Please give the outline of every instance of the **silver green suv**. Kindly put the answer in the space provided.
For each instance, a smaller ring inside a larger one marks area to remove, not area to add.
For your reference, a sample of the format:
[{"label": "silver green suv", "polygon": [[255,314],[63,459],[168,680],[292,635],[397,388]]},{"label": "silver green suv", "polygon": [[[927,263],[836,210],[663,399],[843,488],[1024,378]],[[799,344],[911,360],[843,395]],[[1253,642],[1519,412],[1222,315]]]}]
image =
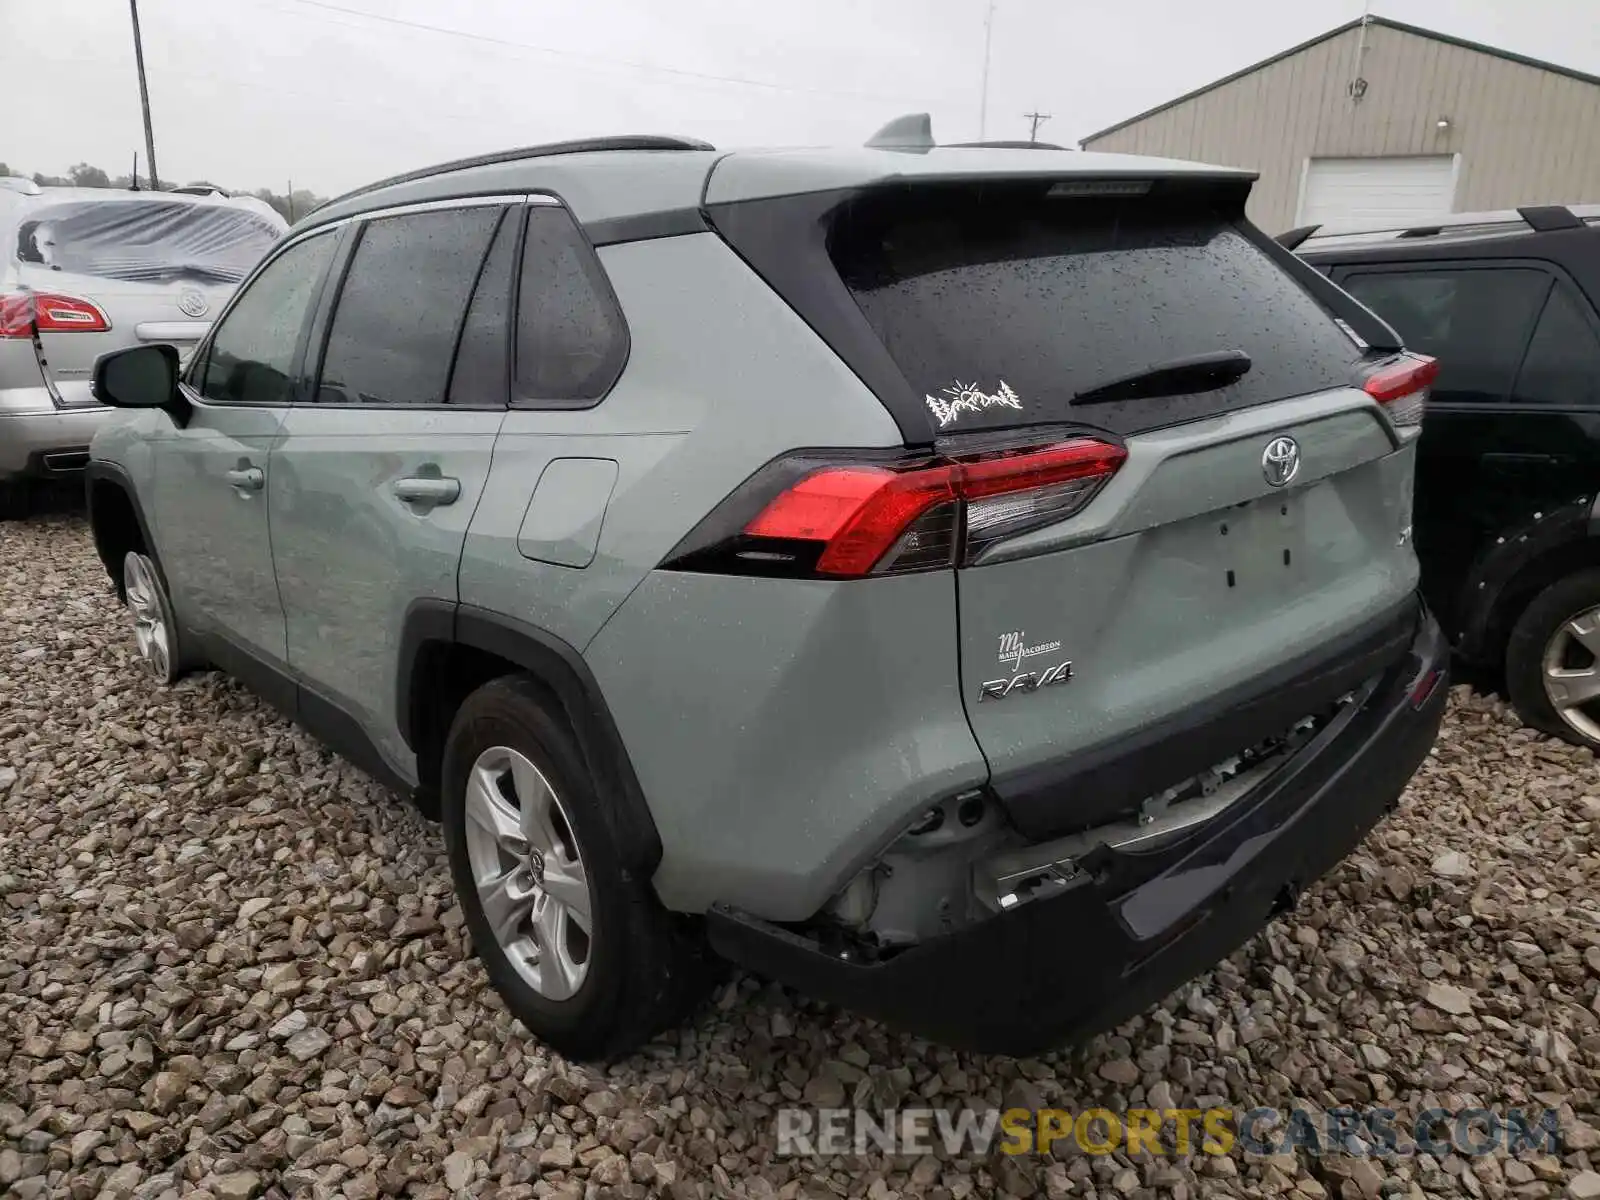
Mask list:
[{"label": "silver green suv", "polygon": [[678,138],[626,138],[525,149],[419,171],[341,198],[302,221],[249,277],[181,372],[170,348],[141,346],[99,360],[95,394],[129,413],[94,439],[88,484],[95,540],[158,681],[207,665],[236,675],[372,774],[437,810],[472,944],[509,1007],[534,1033],[573,1056],[608,1056],[681,1017],[716,956],[948,1043],[1022,1054],[1115,1025],[1228,953],[1354,845],[1395,801],[1434,739],[1444,702],[1445,647],[1419,599],[1410,531],[1414,447],[1434,362],[1404,353],[1389,327],[1244,221],[1250,174],[1169,161],[987,146],[939,147],[901,131],[858,150],[726,153]]}]

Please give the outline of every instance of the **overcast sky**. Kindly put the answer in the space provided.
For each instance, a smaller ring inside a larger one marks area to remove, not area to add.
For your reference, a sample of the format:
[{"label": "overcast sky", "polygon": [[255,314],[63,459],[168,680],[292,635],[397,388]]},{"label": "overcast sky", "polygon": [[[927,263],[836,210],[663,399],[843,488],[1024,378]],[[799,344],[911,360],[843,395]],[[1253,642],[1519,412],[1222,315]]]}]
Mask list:
[{"label": "overcast sky", "polygon": [[[485,150],[578,136],[624,132],[682,133],[723,145],[857,143],[898,112],[928,110],[941,142],[977,137],[986,0],[455,0],[139,0],[159,166],[164,180],[283,189],[287,180],[327,195],[408,168]],[[1026,137],[1028,110],[1053,114],[1039,136],[1066,143],[1360,16],[1361,0],[1077,0],[995,0],[987,135]],[[125,173],[143,141],[126,0],[0,1],[0,71],[9,99],[0,133],[0,159],[28,171],[59,173],[80,160]],[[1593,0],[1376,0],[1376,13],[1600,75],[1600,25]]]}]

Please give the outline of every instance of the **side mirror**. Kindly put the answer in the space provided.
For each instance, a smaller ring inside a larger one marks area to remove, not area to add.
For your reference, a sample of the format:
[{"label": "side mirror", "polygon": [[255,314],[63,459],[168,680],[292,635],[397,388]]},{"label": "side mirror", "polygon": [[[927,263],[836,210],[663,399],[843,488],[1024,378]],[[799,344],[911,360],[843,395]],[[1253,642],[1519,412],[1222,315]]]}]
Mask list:
[{"label": "side mirror", "polygon": [[175,412],[182,403],[178,390],[179,356],[175,347],[163,343],[133,347],[101,354],[95,362],[91,394],[102,403],[123,408],[160,408]]}]

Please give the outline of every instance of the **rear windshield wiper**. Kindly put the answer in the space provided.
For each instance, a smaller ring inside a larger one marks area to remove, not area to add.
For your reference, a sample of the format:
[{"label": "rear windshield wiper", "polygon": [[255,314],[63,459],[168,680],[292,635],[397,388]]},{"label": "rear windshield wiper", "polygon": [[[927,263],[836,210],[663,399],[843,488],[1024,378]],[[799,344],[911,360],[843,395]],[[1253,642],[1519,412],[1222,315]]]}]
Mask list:
[{"label": "rear windshield wiper", "polygon": [[1220,388],[1237,380],[1251,369],[1252,361],[1248,355],[1239,350],[1220,350],[1181,358],[1147,368],[1077,393],[1072,400],[1072,404],[1092,404],[1134,399],[1192,393]]}]

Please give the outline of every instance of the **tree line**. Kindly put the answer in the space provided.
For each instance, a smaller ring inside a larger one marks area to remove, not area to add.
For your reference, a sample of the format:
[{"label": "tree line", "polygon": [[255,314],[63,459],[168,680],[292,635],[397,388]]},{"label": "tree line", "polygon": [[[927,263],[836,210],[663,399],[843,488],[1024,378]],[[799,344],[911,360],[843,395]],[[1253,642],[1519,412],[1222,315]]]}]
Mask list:
[{"label": "tree line", "polygon": [[[29,175],[0,161],[0,175],[26,176],[41,186],[101,187],[126,189],[134,184],[133,176],[126,174],[111,176],[103,168],[80,162],[70,167],[64,177],[36,172]],[[252,195],[266,202],[287,220],[299,219],[326,200],[306,189],[295,189],[291,195],[264,188],[249,192],[241,192],[203,180],[196,180],[184,185],[191,187],[212,187],[232,195]],[[142,181],[140,186],[148,186],[147,181]]]}]

